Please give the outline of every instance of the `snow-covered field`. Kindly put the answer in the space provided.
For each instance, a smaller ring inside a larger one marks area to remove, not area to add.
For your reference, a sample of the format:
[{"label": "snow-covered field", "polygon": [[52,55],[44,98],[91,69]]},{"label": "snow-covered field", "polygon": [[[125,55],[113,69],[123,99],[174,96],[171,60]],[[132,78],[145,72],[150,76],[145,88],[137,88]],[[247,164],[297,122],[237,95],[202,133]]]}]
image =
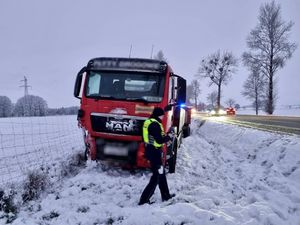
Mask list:
[{"label": "snow-covered field", "polygon": [[[276,108],[273,114],[273,115],[278,116],[295,116],[300,117],[300,107],[294,108],[283,107],[280,107]],[[255,115],[255,110],[253,109],[247,109],[239,108],[241,109],[237,110],[237,115]],[[260,110],[259,111],[258,115],[267,115],[264,111]]]},{"label": "snow-covered field", "polygon": [[77,175],[65,179],[57,183],[47,191],[47,195],[35,202],[31,202],[29,206],[23,206],[16,219],[12,224],[16,225],[31,224],[79,224],[83,225],[98,224],[126,224],[130,225],[151,224],[159,225],[184,224],[248,224],[279,225],[283,224],[300,225],[300,137],[265,132],[247,128],[243,128],[232,125],[218,124],[208,121],[201,126],[201,121],[193,121],[192,128],[192,135],[185,139],[178,154],[178,163],[176,173],[167,175],[171,193],[176,193],[176,197],[168,202],[161,202],[158,188],[153,197],[154,204],[141,206],[137,205],[141,192],[149,180],[151,174],[146,171],[138,171],[134,174],[115,168],[109,167],[102,163],[88,162]]},{"label": "snow-covered field", "polygon": [[27,173],[32,170],[40,169],[41,167],[50,166],[59,161],[57,160],[65,160],[78,149],[82,149],[83,143],[81,130],[77,128],[77,123],[76,116],[71,116],[32,117],[20,118],[0,118],[0,185],[23,180]]}]

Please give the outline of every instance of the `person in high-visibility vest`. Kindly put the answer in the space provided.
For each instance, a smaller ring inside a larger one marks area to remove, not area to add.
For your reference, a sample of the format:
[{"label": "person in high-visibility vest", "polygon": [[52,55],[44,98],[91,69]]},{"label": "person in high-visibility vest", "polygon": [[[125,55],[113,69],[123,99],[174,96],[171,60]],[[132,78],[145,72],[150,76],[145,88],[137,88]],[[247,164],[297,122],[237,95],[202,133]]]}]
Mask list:
[{"label": "person in high-visibility vest", "polygon": [[145,204],[146,203],[150,204],[150,199],[153,194],[158,184],[161,194],[162,201],[166,201],[175,196],[175,194],[170,194],[168,186],[164,168],[162,162],[163,152],[162,150],[163,144],[171,140],[170,135],[165,135],[164,130],[162,125],[162,121],[164,114],[163,108],[155,107],[150,118],[145,121],[143,127],[143,138],[145,145],[145,156],[150,162],[151,167],[152,175],[148,184],[145,188],[140,198],[139,205]]}]

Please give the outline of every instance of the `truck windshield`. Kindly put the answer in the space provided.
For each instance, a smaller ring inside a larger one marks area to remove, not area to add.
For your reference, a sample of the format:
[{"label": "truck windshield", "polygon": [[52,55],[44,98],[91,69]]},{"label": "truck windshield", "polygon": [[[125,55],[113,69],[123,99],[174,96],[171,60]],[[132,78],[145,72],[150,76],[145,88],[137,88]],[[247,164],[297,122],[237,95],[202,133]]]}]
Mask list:
[{"label": "truck windshield", "polygon": [[90,71],[88,75],[87,87],[85,93],[87,98],[88,97],[100,99],[111,99],[135,101],[154,102],[161,102],[162,100],[164,90],[165,78],[164,74],[153,73],[131,72],[119,72],[97,71]]}]

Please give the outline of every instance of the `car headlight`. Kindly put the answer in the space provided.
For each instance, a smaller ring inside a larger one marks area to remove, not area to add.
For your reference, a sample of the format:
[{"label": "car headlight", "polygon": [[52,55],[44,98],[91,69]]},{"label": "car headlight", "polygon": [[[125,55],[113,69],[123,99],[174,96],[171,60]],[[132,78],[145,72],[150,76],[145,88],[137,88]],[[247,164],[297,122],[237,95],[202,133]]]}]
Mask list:
[{"label": "car headlight", "polygon": [[215,110],[211,110],[210,113],[211,115],[215,115],[216,113],[216,111]]},{"label": "car headlight", "polygon": [[226,114],[226,112],[222,109],[220,109],[219,112],[220,115]]}]

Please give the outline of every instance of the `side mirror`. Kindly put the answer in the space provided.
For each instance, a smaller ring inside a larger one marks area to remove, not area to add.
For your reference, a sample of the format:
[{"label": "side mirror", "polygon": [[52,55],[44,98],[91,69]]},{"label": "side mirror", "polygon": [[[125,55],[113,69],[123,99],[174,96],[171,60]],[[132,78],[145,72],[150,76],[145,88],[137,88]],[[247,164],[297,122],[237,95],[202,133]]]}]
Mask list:
[{"label": "side mirror", "polygon": [[178,84],[177,88],[178,86],[177,93],[178,93],[177,102],[179,104],[185,104],[186,102],[186,80],[180,77],[178,77]]},{"label": "side mirror", "polygon": [[77,116],[78,118],[82,118],[84,116],[84,112],[81,108],[80,110],[79,108]]},{"label": "side mirror", "polygon": [[78,73],[76,79],[74,89],[74,97],[79,98],[77,99],[81,99],[81,97],[79,97],[81,86],[82,85],[82,81],[83,73],[86,72],[86,67],[83,67]]}]

